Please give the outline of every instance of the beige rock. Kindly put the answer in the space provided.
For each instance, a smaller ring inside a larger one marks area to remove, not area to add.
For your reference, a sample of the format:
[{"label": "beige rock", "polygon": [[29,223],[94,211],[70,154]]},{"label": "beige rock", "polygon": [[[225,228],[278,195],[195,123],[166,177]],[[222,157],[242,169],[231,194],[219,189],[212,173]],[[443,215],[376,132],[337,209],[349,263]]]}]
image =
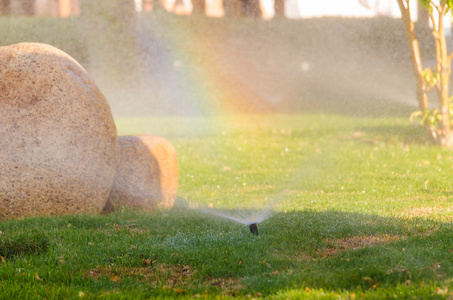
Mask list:
[{"label": "beige rock", "polygon": [[75,60],[65,53],[49,45],[29,43],[23,43],[0,48],[0,195],[0,219],[33,215],[47,215],[73,213],[93,213],[100,212],[108,199],[117,167],[117,134],[110,108],[105,98],[89,75]]},{"label": "beige rock", "polygon": [[178,164],[175,150],[172,144],[167,140],[159,136],[147,135],[136,135],[132,136],[123,136],[118,138],[119,156],[119,163],[115,180],[109,202],[105,209],[106,211],[110,210],[113,206],[128,206],[145,210],[152,210],[154,206],[165,208],[169,208],[173,206],[177,194],[178,178]]}]

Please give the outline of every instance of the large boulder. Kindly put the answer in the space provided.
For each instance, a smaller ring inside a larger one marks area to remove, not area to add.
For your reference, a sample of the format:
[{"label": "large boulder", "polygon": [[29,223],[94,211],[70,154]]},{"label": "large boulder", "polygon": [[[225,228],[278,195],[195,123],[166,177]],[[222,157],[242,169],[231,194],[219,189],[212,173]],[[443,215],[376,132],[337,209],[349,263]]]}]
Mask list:
[{"label": "large boulder", "polygon": [[99,213],[106,204],[113,182],[117,165],[117,134],[110,108],[105,98],[87,72],[75,60],[65,53],[49,45],[32,43],[23,43],[0,48],[0,195],[0,219],[33,215],[48,215],[74,213]]},{"label": "large boulder", "polygon": [[178,176],[178,166],[176,152],[173,146],[169,141],[162,137],[151,135],[135,135],[131,136],[122,136],[118,138],[119,158],[119,162],[116,176],[108,204],[104,211],[108,211],[115,207],[124,206],[150,211],[155,207],[164,208],[168,208],[172,207],[177,196]]}]

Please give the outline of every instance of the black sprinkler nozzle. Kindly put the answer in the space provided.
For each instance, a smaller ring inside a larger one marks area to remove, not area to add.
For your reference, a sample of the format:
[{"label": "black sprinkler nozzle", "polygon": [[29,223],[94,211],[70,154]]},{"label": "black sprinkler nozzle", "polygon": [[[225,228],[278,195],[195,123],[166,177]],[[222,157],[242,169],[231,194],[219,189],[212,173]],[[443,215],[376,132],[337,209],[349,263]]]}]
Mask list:
[{"label": "black sprinkler nozzle", "polygon": [[251,233],[257,236],[258,236],[258,230],[257,225],[258,224],[254,223],[249,226],[250,228]]}]

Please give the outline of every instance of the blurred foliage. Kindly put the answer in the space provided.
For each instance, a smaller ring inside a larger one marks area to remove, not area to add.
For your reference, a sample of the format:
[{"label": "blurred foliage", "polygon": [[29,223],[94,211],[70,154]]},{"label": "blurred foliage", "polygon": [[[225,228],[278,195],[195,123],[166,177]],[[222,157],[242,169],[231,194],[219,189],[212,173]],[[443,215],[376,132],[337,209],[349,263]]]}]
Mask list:
[{"label": "blurred foliage", "polygon": [[[0,16],[0,46],[27,41],[48,43],[68,53],[81,63],[93,77],[109,101],[115,116],[130,116],[168,113],[175,107],[181,107],[180,113],[196,113],[210,105],[216,107],[217,103],[243,103],[249,100],[251,109],[238,112],[299,112],[318,111],[363,116],[408,115],[415,109],[412,100],[412,81],[401,76],[411,69],[407,59],[405,37],[399,20],[387,18],[353,19],[331,18],[292,20],[277,18],[267,22],[252,18],[208,18],[202,15],[184,17],[168,14],[159,8],[149,14],[136,15],[129,0],[82,1],[82,16],[68,19]],[[433,39],[429,29],[416,25],[420,40],[428,41],[421,50],[423,58],[431,59],[429,51]],[[182,91],[173,102],[166,98],[165,89]],[[204,106],[198,110],[196,105]]]},{"label": "blurred foliage", "polygon": [[79,24],[79,19],[73,17],[65,19],[17,16],[0,16],[0,46],[9,45],[22,42],[36,42],[50,44],[68,53],[83,65],[87,63],[89,59],[89,54],[87,44],[87,36],[83,29]]}]

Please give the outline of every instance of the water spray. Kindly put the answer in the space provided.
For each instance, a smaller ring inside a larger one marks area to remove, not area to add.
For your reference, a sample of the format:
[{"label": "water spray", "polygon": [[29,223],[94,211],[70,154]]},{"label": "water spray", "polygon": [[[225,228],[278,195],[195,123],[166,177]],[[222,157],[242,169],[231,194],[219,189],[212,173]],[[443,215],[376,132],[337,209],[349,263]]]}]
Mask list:
[{"label": "water spray", "polygon": [[249,227],[251,232],[251,233],[257,236],[258,236],[258,231],[257,224],[255,223],[252,224],[251,223]]},{"label": "water spray", "polygon": [[216,208],[210,207],[202,206],[196,203],[186,200],[182,198],[178,197],[179,203],[184,205],[188,208],[199,210],[205,213],[216,216],[236,222],[244,225],[249,226],[250,232],[254,235],[259,236],[257,224],[271,217],[274,213],[272,209],[275,202],[275,200],[270,204],[263,209],[253,210],[242,210],[238,209],[228,210],[214,209]]}]

